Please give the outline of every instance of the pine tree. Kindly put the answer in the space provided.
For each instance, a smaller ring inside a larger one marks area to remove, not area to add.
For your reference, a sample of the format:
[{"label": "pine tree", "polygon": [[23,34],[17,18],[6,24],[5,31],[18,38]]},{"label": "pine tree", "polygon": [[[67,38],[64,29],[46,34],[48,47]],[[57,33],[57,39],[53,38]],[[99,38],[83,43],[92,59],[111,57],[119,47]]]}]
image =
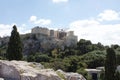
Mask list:
[{"label": "pine tree", "polygon": [[112,48],[108,48],[106,52],[107,52],[105,64],[105,80],[115,80],[116,66],[116,56],[115,52]]},{"label": "pine tree", "polygon": [[17,32],[17,28],[15,24],[13,27],[12,33],[11,31],[11,34],[8,45],[7,52],[7,57],[6,55],[7,59],[12,60],[21,60],[23,56],[22,53],[22,43],[20,37],[19,32]]}]

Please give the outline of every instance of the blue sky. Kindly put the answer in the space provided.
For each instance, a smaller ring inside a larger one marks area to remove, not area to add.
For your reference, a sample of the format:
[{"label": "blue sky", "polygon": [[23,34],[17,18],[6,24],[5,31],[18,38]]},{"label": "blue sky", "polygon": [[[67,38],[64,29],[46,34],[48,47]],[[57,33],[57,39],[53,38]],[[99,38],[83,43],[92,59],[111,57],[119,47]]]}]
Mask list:
[{"label": "blue sky", "polygon": [[85,38],[83,39],[88,39],[92,41],[94,43],[100,42],[106,45],[113,44],[120,44],[120,5],[119,7],[120,0],[1,0],[0,3],[0,36],[3,36],[10,35],[10,33],[12,29],[12,25],[15,24],[18,26],[18,31],[22,34],[30,32],[31,28],[36,27],[34,26],[39,26],[56,29],[63,28],[63,29],[74,30],[76,36],[77,34],[78,38],[78,39]]}]

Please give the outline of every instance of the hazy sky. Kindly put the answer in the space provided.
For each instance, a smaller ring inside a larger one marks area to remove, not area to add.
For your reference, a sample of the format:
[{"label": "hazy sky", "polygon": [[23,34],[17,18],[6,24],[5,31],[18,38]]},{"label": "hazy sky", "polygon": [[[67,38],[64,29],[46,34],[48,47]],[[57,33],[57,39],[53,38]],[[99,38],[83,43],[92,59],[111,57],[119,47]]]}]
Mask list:
[{"label": "hazy sky", "polygon": [[12,29],[13,24],[16,24],[20,33],[21,34],[30,32],[31,28],[36,27],[34,26],[39,26],[56,29],[60,29],[62,28],[66,30],[74,30],[75,35],[77,35],[79,40],[81,38],[90,40],[94,43],[101,42],[101,43],[106,45],[113,44],[119,44],[120,46],[120,0],[1,0],[0,3],[0,36],[5,36],[10,35],[10,33]]}]

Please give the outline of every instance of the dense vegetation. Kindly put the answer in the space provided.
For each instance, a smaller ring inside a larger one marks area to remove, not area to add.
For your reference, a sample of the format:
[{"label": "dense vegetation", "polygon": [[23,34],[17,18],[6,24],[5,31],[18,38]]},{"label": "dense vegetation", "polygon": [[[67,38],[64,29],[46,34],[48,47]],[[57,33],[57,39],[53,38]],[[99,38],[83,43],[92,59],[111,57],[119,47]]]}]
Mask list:
[{"label": "dense vegetation", "polygon": [[[81,39],[77,44],[77,46],[75,47],[64,47],[64,49],[57,48],[50,50],[46,51],[48,52],[43,53],[39,52],[35,53],[32,52],[28,57],[27,55],[27,61],[31,61],[40,62],[47,68],[52,68],[56,70],[59,69],[61,69],[68,72],[77,72],[83,74],[87,79],[90,78],[87,73],[87,72],[83,70],[86,68],[94,68],[102,66],[105,66],[106,53],[107,55],[106,51],[108,48],[108,46],[105,46],[100,43],[94,44],[89,40]],[[119,65],[120,63],[120,46],[118,45],[111,45],[112,49],[117,53],[116,55],[117,61],[116,61],[117,63],[115,64]]]},{"label": "dense vegetation", "polygon": [[[43,64],[46,68],[52,68],[56,70],[59,69],[61,69],[68,72],[77,72],[82,74],[89,80],[90,80],[90,76],[88,75],[86,71],[83,70],[86,68],[94,68],[102,66],[105,66],[106,54],[107,54],[106,51],[108,48],[108,46],[105,46],[100,43],[100,42],[96,44],[93,44],[90,40],[80,39],[77,44],[77,46],[72,46],[68,47],[66,46],[61,48],[57,47],[43,52],[37,51],[39,52],[35,52],[31,51],[28,55],[24,55],[23,53],[23,60],[25,60],[31,62],[39,62]],[[15,53],[17,52],[21,53],[22,47],[20,39],[19,34],[17,31],[18,30],[14,27],[13,26],[13,30],[11,34],[10,41],[8,45],[9,46],[4,45],[4,44],[0,46],[0,59],[6,59],[10,60],[14,59],[19,60],[22,58],[22,54]],[[111,45],[111,48],[115,51],[116,55],[116,65],[119,65],[120,63],[120,46],[118,45]],[[24,35],[24,39],[22,37],[22,41],[25,40],[30,39],[35,39],[36,41],[36,37],[35,36],[31,37],[28,35]],[[15,58],[9,57],[12,55],[14,55]],[[18,43],[18,46],[13,45]],[[118,75],[119,75],[119,73],[115,73]],[[9,52],[9,56],[8,58],[8,54]],[[16,43],[14,42],[19,41]],[[19,47],[18,48],[18,49],[15,48]],[[14,51],[11,50],[13,49]],[[30,44],[29,46],[31,46]],[[11,53],[13,54],[10,54]]]}]

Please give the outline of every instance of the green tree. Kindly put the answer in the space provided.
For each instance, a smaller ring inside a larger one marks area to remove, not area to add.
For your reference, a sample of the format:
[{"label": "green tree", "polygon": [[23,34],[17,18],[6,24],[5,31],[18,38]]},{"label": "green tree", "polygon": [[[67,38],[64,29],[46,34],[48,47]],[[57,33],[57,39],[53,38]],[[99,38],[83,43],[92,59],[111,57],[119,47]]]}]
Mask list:
[{"label": "green tree", "polygon": [[116,68],[116,55],[115,51],[111,48],[109,48],[105,51],[107,52],[105,64],[105,80],[115,80],[115,76]]},{"label": "green tree", "polygon": [[35,56],[31,55],[27,56],[27,61],[30,62],[34,62],[35,60]]},{"label": "green tree", "polygon": [[21,60],[23,56],[22,53],[22,44],[21,39],[19,33],[18,31],[17,33],[17,28],[15,24],[13,27],[13,30],[12,30],[10,38],[8,44],[7,53],[7,57],[6,55],[7,59],[12,60]]},{"label": "green tree", "polygon": [[51,51],[53,57],[56,58],[57,58],[58,54],[58,50],[56,49],[55,49]]},{"label": "green tree", "polygon": [[88,52],[88,53],[81,56],[80,57],[80,61],[81,61],[87,64],[88,66],[86,67],[91,68],[95,68],[100,66],[104,66],[105,58],[106,55],[104,54],[106,54],[105,51],[95,50],[91,52]]},{"label": "green tree", "polygon": [[49,62],[50,61],[50,57],[47,56],[49,55],[43,54],[36,54],[35,57],[35,62]]},{"label": "green tree", "polygon": [[100,73],[99,79],[97,80],[105,80],[105,70],[103,68],[102,71]]},{"label": "green tree", "polygon": [[80,50],[81,53],[79,54],[84,54],[89,52],[93,50],[93,48],[92,44],[90,40],[81,39],[77,44],[77,49]]}]

